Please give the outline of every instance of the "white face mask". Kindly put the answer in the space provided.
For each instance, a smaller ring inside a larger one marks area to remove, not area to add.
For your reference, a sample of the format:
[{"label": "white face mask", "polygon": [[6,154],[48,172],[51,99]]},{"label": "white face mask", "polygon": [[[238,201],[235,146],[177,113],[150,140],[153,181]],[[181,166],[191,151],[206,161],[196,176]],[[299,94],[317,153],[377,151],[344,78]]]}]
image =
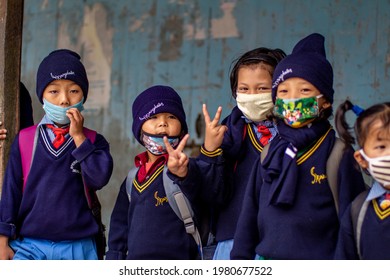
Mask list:
[{"label": "white face mask", "polygon": [[262,121],[266,119],[268,114],[272,111],[273,105],[272,97],[272,93],[251,94],[237,93],[236,101],[238,107],[247,119],[256,122]]},{"label": "white face mask", "polygon": [[362,148],[359,152],[368,163],[369,165],[368,170],[371,175],[377,182],[386,187],[386,186],[390,186],[390,155],[373,158],[368,157],[364,152]]}]

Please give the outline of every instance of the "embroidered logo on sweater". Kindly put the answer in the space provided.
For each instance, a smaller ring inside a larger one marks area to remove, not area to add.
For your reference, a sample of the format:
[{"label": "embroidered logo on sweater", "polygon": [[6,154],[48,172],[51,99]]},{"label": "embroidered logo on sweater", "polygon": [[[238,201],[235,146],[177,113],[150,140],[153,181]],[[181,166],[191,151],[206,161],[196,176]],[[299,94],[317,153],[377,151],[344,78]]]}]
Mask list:
[{"label": "embroidered logo on sweater", "polygon": [[377,203],[379,202],[375,199],[372,201],[375,212],[380,219],[383,220],[389,216],[390,214],[390,209],[388,206],[387,208],[383,207],[384,208],[386,208],[383,211],[382,207]]},{"label": "embroidered logo on sweater", "polygon": [[161,197],[158,196],[158,192],[157,190],[154,194],[154,198],[156,199],[156,203],[155,205],[156,207],[159,206],[163,205],[165,202],[168,202],[168,200],[166,196],[161,198]]},{"label": "embroidered logo on sweater", "polygon": [[328,177],[324,174],[316,174],[315,172],[315,168],[314,166],[310,169],[310,173],[313,177],[312,184],[317,184],[315,183],[321,184],[321,181],[327,178]]},{"label": "embroidered logo on sweater", "polygon": [[70,168],[73,173],[81,174],[81,171],[80,164],[77,163],[80,163],[76,160],[72,162]]}]

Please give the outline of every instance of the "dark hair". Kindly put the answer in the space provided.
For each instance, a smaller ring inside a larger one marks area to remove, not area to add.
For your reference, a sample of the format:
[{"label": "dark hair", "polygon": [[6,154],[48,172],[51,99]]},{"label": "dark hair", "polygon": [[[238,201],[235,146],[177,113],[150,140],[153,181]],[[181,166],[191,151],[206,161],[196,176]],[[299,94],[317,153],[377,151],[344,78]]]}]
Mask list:
[{"label": "dark hair", "polygon": [[286,55],[284,51],[280,49],[272,49],[261,47],[247,52],[242,55],[238,58],[233,61],[231,65],[230,80],[231,91],[234,98],[236,98],[236,94],[238,79],[238,74],[239,70],[242,66],[246,66],[260,64],[262,63],[270,66],[270,73],[271,77],[276,66]]},{"label": "dark hair", "polygon": [[382,104],[377,104],[372,106],[365,110],[363,110],[350,102],[351,101],[347,100],[339,105],[336,113],[335,120],[336,129],[338,133],[340,138],[343,139],[346,144],[351,146],[356,143],[354,138],[351,133],[351,128],[348,124],[345,118],[346,112],[350,110],[354,111],[358,116],[355,123],[354,127],[354,131],[357,143],[362,148],[367,138],[373,123],[379,120],[382,122],[382,128],[390,128],[390,102],[386,102]]}]

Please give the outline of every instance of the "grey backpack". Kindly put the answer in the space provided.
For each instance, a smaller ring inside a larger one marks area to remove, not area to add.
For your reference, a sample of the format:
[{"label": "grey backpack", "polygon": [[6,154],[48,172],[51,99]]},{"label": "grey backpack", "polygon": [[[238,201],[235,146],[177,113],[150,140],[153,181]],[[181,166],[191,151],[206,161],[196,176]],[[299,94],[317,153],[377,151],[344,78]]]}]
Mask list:
[{"label": "grey backpack", "polygon": [[[168,202],[170,206],[178,217],[182,220],[187,233],[191,235],[194,239],[198,247],[200,258],[203,259],[203,253],[202,242],[199,231],[194,221],[194,212],[191,206],[191,204],[183,193],[178,185],[176,184],[168,177],[167,173],[168,169],[165,165],[163,172],[163,181],[165,192],[167,196]],[[129,172],[126,179],[126,191],[131,204],[131,192],[134,180],[138,170],[137,168],[132,168]]]}]

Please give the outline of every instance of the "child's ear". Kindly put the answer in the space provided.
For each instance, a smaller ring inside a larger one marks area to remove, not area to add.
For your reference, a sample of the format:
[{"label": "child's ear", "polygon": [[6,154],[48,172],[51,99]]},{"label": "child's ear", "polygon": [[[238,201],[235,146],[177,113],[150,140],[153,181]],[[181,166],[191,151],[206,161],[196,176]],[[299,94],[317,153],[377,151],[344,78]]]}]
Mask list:
[{"label": "child's ear", "polygon": [[364,159],[359,150],[354,152],[354,157],[355,159],[358,163],[363,169],[367,169],[368,167],[368,162]]},{"label": "child's ear", "polygon": [[322,108],[325,109],[327,109],[333,105],[328,101],[325,99],[325,100],[322,104]]}]

